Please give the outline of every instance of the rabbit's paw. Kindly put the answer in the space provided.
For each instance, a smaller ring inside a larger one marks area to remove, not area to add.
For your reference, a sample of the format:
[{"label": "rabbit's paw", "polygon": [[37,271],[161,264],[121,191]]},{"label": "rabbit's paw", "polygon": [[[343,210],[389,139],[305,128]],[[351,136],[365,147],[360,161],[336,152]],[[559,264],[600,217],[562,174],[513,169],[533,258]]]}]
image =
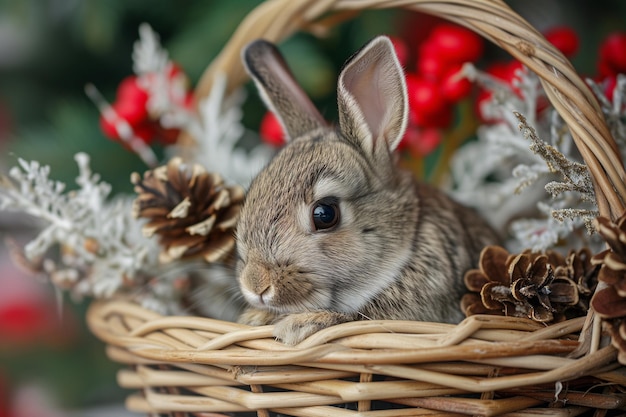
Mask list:
[{"label": "rabbit's paw", "polygon": [[349,316],[341,313],[326,311],[317,311],[315,312],[309,312],[293,314],[288,315],[276,322],[274,330],[274,336],[285,344],[291,345],[295,345],[314,333],[325,328],[341,323],[352,320]]},{"label": "rabbit's paw", "polygon": [[247,309],[239,316],[238,321],[239,323],[254,326],[259,326],[271,324],[275,321],[277,317],[276,314],[270,311],[251,307]]}]

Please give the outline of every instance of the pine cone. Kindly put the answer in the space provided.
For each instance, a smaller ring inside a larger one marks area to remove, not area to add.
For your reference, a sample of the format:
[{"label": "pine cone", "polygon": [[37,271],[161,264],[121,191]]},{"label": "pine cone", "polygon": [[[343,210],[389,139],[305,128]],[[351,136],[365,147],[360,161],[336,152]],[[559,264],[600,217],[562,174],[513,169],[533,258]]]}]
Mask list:
[{"label": "pine cone", "polygon": [[594,256],[590,261],[594,264],[600,266],[598,280],[604,283],[604,287],[596,292],[591,301],[591,305],[598,315],[607,321],[612,338],[612,343],[619,351],[618,359],[622,364],[626,364],[626,213],[614,223],[603,217],[597,217],[595,224],[596,230],[605,240],[610,248]]},{"label": "pine cone", "polygon": [[528,251],[513,256],[500,246],[487,246],[481,253],[478,269],[468,271],[464,277],[467,288],[472,291],[464,296],[461,303],[463,310],[467,316],[475,314],[490,314],[520,317],[527,317],[540,322],[560,321],[578,311],[586,312],[586,301],[591,293],[592,277],[589,251],[571,252],[566,259],[556,252],[550,251],[545,254],[532,253]]},{"label": "pine cone", "polygon": [[576,283],[579,296],[579,302],[575,305],[568,306],[564,311],[566,318],[580,317],[586,314],[589,308],[590,300],[597,286],[599,269],[596,265],[592,264],[592,256],[591,252],[588,248],[584,248],[578,251],[571,251],[560,265],[556,266],[554,273],[555,277],[567,278]]},{"label": "pine cone", "polygon": [[479,262],[479,269],[470,270],[465,274],[464,279],[467,288],[472,292],[464,295],[461,302],[462,309],[467,316],[479,314],[508,315],[506,311],[514,311],[515,307],[515,301],[512,296],[510,290],[510,280],[507,271],[508,269],[507,262],[509,255],[507,250],[499,246],[487,246],[481,252]]},{"label": "pine cone", "polygon": [[164,248],[160,255],[161,262],[169,262],[178,259],[202,258],[208,262],[215,262],[223,259],[233,251],[235,241],[233,231],[238,219],[239,209],[244,196],[243,188],[237,186],[231,187],[225,186],[221,177],[217,174],[207,172],[197,164],[190,166],[183,163],[181,158],[175,157],[167,165],[145,172],[142,180],[139,174],[134,173],[131,178],[138,196],[133,205],[133,216],[149,219],[142,229],[145,236],[158,235],[159,241]]},{"label": "pine cone", "polygon": [[618,318],[626,316],[626,213],[615,224],[606,218],[602,217],[597,218],[595,224],[596,229],[605,240],[610,248],[594,256],[591,261],[593,264],[600,265],[600,270],[598,279],[608,285],[596,293],[591,301],[594,309],[601,317],[609,319]]}]

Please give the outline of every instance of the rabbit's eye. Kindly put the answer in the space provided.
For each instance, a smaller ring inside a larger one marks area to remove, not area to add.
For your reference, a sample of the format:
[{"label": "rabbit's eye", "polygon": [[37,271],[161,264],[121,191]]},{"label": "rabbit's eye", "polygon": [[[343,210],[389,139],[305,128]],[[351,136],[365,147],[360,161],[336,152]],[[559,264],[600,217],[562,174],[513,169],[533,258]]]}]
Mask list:
[{"label": "rabbit's eye", "polygon": [[336,226],[339,221],[340,214],[337,198],[324,198],[313,205],[312,216],[313,224],[316,231],[331,229]]}]

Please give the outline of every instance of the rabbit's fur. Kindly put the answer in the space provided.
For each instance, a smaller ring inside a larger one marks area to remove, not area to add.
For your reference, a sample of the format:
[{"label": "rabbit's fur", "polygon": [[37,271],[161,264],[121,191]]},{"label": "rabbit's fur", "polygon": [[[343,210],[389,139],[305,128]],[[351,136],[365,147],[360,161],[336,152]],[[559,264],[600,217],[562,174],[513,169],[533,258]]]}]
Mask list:
[{"label": "rabbit's fur", "polygon": [[[362,319],[404,319],[457,322],[463,318],[458,304],[464,289],[462,278],[465,271],[476,265],[482,247],[499,241],[493,231],[474,211],[462,206],[431,186],[416,183],[411,174],[396,167],[395,150],[406,129],[408,101],[403,73],[389,39],[381,36],[374,39],[352,57],[341,72],[338,84],[339,127],[329,127],[297,84],[276,48],[268,42],[260,40],[248,45],[244,52],[244,62],[267,104],[281,121],[290,141],[252,183],[242,209],[237,231],[239,285],[250,306],[240,318],[241,322],[256,325],[275,323],[275,336],[287,344],[295,344],[320,329],[343,322]],[[320,218],[328,224],[339,215],[337,224],[317,231],[312,215],[321,204]]]}]

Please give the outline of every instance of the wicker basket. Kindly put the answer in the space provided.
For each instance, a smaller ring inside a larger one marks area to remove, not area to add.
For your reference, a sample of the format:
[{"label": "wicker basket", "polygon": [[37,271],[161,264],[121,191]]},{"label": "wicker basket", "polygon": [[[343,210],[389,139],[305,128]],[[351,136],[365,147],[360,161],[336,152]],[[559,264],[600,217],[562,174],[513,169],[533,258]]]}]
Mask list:
[{"label": "wicker basket", "polygon": [[[129,366],[118,374],[120,386],[140,391],[128,398],[127,407],[134,411],[175,416],[220,416],[255,411],[261,416],[277,413],[294,416],[360,416],[475,415],[577,415],[594,410],[597,415],[606,415],[606,410],[626,408],[626,370],[618,363],[616,350],[602,336],[601,321],[592,314],[546,327],[524,319],[490,316],[474,316],[457,325],[403,321],[373,321],[346,323],[318,332],[296,347],[288,347],[272,339],[272,326],[253,327],[198,317],[164,317],[129,302],[112,300],[93,302],[86,317],[93,333],[108,345],[107,352],[112,360]],[[298,30],[319,30],[359,10],[399,7],[432,14],[468,27],[510,53],[538,75],[551,102],[569,126],[575,142],[593,176],[600,213],[614,220],[624,212],[626,192],[624,167],[597,102],[568,61],[531,26],[498,0],[269,0],[250,13],[203,76],[196,91],[198,98],[208,94],[215,74],[226,72],[231,90],[246,80],[240,60],[240,49],[251,40],[262,37],[277,42]]]}]

